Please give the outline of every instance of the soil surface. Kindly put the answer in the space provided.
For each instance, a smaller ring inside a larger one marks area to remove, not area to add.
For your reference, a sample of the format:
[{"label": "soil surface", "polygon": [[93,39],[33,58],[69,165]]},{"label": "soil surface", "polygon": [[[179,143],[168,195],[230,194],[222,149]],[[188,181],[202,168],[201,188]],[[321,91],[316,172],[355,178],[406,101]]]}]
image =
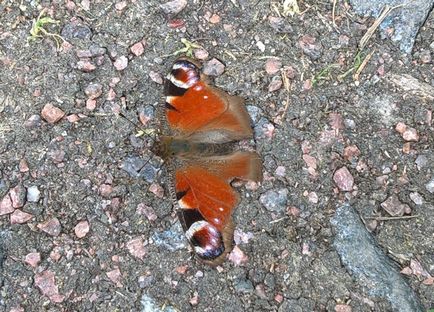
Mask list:
[{"label": "soil surface", "polygon": [[[299,12],[293,7],[284,7],[281,1],[187,1],[176,1],[162,8],[160,1],[4,1],[0,3],[0,311],[393,311],[388,298],[369,291],[371,286],[346,269],[334,245],[336,232],[331,222],[337,208],[346,203],[355,208],[367,229],[404,279],[410,293],[414,293],[426,311],[434,306],[434,135],[432,122],[434,73],[434,12],[428,17],[417,38],[411,55],[401,53],[398,45],[376,31],[360,52],[357,45],[375,19],[360,17],[343,1],[298,1]],[[234,183],[243,200],[234,212],[236,247],[226,262],[213,269],[193,258],[175,213],[168,188],[167,169],[148,149],[161,124],[157,115],[163,104],[163,81],[178,53],[191,54],[202,61],[218,87],[245,98],[255,131],[255,147],[263,159],[264,179],[263,183]],[[141,131],[119,116],[119,112],[145,130]]]}]

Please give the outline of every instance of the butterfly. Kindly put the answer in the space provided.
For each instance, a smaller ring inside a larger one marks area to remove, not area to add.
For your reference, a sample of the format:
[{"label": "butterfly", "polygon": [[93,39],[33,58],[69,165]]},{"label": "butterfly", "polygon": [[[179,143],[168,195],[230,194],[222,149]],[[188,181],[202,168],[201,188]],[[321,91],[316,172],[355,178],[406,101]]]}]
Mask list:
[{"label": "butterfly", "polygon": [[234,227],[232,217],[233,211],[240,201],[239,195],[231,185],[233,179],[247,180],[259,182],[262,180],[262,160],[256,152],[246,151],[233,151],[235,141],[252,138],[253,133],[248,112],[241,97],[231,95],[218,88],[211,86],[209,78],[200,72],[201,64],[192,59],[181,57],[175,61],[165,81],[164,131],[171,135],[161,136],[152,149],[155,154],[163,159],[173,173],[171,179],[172,196],[176,203],[178,216],[186,236],[196,255],[207,264],[217,265],[223,262],[226,255],[232,250]]}]

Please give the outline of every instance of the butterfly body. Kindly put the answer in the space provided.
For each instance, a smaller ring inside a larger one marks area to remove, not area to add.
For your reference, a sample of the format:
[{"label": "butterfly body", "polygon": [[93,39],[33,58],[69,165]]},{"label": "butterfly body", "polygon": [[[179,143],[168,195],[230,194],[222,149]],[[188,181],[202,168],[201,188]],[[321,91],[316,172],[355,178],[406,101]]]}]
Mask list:
[{"label": "butterfly body", "polygon": [[165,108],[165,118],[171,135],[161,136],[153,148],[154,152],[174,168],[174,197],[177,202],[179,218],[186,235],[196,254],[205,262],[212,265],[220,264],[228,252],[232,249],[234,228],[232,220],[232,212],[239,202],[239,195],[230,184],[234,179],[262,181],[262,166],[260,157],[255,152],[241,151],[233,151],[233,142],[253,137],[249,116],[242,98],[230,95],[220,89],[210,86],[208,78],[200,73],[200,66],[196,61],[181,57],[174,64],[165,84],[166,103]]}]

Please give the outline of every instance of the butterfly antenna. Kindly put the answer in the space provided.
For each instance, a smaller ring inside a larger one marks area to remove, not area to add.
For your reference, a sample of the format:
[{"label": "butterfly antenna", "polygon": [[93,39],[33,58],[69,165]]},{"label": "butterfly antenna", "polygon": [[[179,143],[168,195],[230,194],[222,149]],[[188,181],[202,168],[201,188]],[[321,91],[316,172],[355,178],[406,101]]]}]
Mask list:
[{"label": "butterfly antenna", "polygon": [[118,115],[123,118],[127,121],[133,125],[134,125],[135,128],[139,130],[140,134],[142,134],[144,135],[151,140],[154,144],[156,143],[156,139],[151,136],[150,133],[146,132],[143,128],[136,123],[132,121],[121,112],[119,112]]}]

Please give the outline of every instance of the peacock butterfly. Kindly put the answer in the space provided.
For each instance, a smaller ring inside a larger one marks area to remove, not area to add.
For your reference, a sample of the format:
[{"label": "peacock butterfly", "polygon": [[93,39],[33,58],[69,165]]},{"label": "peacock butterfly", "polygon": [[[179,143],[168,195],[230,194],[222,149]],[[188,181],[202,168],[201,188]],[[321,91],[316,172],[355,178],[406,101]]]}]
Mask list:
[{"label": "peacock butterfly", "polygon": [[153,147],[153,152],[163,159],[173,173],[171,179],[172,196],[178,209],[177,213],[188,240],[197,256],[209,265],[217,265],[224,261],[226,254],[232,250],[234,227],[231,214],[239,201],[239,195],[230,184],[234,179],[262,181],[262,163],[258,153],[246,151],[233,151],[235,141],[252,138],[253,134],[248,113],[241,97],[231,95],[210,85],[209,78],[200,71],[200,63],[183,56],[175,61],[165,81],[165,121],[163,130],[170,134],[159,138]]}]

